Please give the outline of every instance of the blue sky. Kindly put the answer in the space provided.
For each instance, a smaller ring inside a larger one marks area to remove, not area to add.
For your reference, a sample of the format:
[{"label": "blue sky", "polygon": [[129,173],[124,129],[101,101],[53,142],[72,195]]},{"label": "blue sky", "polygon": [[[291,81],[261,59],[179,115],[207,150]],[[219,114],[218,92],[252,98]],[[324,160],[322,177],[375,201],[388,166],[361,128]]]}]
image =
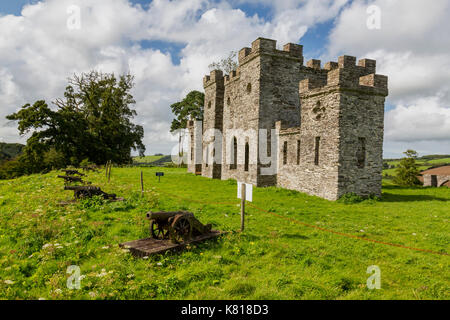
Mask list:
[{"label": "blue sky", "polygon": [[[177,1],[159,0],[155,2],[139,0],[42,0],[42,6],[36,5],[37,1],[15,0],[0,0],[0,84],[0,141],[25,142],[25,137],[18,136],[17,130],[4,120],[5,115],[14,111],[23,104],[40,99],[51,100],[61,96],[64,89],[64,82],[70,74],[95,68],[117,73],[130,71],[136,75],[135,97],[138,114],[137,122],[145,127],[145,142],[150,153],[166,152],[175,139],[167,133],[172,117],[168,106],[192,90],[202,90],[202,76],[208,72],[208,64],[224,57],[232,50],[236,51],[248,45],[259,36],[276,39],[280,46],[288,42],[301,43],[304,47],[305,59],[317,58],[323,61],[336,61],[338,56],[343,54],[376,59],[378,72],[389,76],[390,94],[386,102],[385,135],[385,157],[398,157],[408,148],[416,149],[421,154],[450,153],[450,72],[450,40],[445,30],[450,29],[450,3],[446,0],[435,0],[432,7],[419,0],[400,1],[380,0],[188,0]],[[80,30],[71,31],[66,28],[67,7],[74,4],[80,6],[82,26]],[[369,29],[366,24],[369,6],[379,8],[381,27],[375,30]],[[25,16],[21,17],[22,6],[32,4]],[[135,4],[140,4],[143,9],[136,9]]]}]

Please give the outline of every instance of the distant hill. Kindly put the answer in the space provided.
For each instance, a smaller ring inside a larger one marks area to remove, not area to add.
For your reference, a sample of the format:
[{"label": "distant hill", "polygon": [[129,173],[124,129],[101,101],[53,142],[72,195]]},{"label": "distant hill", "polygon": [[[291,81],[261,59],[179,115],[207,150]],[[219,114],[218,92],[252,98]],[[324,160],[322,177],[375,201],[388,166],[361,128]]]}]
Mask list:
[{"label": "distant hill", "polygon": [[172,162],[172,159],[170,155],[164,155],[158,154],[158,155],[142,157],[135,157],[132,161],[136,164],[144,164],[154,166],[165,166],[168,162]]},{"label": "distant hill", "polygon": [[21,154],[25,146],[21,144],[15,143],[1,143],[0,141],[0,161],[9,160],[14,158]]}]

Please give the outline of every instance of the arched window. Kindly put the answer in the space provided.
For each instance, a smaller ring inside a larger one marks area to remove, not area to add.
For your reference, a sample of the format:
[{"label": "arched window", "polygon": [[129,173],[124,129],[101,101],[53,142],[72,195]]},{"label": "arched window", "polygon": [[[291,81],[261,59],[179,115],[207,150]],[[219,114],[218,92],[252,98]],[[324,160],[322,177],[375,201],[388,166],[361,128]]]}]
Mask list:
[{"label": "arched window", "polygon": [[287,163],[287,158],[288,144],[286,140],[283,145],[283,165],[286,165]]},{"label": "arched window", "polygon": [[252,89],[251,83],[249,83],[248,82],[247,87],[246,89],[247,93],[251,93]]},{"label": "arched window", "polygon": [[232,156],[232,163],[230,165],[230,170],[235,169],[237,169],[237,141],[236,137],[233,137],[233,141]]},{"label": "arched window", "polygon": [[208,109],[211,108],[211,101],[209,101],[208,104]]},{"label": "arched window", "polygon": [[227,106],[230,106],[231,105],[231,101],[230,97],[228,97],[227,102]]},{"label": "arched window", "polygon": [[245,171],[249,171],[249,146],[248,141],[245,146],[245,165],[244,169]]}]

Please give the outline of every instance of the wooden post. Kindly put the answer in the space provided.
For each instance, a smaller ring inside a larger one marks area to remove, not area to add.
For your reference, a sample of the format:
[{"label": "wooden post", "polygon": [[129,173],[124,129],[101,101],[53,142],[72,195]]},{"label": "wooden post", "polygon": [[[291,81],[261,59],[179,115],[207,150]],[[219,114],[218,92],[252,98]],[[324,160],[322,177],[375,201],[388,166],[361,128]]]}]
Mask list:
[{"label": "wooden post", "polygon": [[141,171],[141,192],[142,196],[144,194],[144,190],[143,175],[143,171]]},{"label": "wooden post", "polygon": [[244,224],[245,210],[246,192],[246,184],[244,183],[242,183],[241,188],[241,232],[245,231],[244,230]]},{"label": "wooden post", "polygon": [[105,166],[105,178],[109,177],[108,176],[109,164],[109,160],[108,160]]},{"label": "wooden post", "polygon": [[112,163],[110,160],[108,175],[108,184],[110,182],[111,172],[112,167]]}]

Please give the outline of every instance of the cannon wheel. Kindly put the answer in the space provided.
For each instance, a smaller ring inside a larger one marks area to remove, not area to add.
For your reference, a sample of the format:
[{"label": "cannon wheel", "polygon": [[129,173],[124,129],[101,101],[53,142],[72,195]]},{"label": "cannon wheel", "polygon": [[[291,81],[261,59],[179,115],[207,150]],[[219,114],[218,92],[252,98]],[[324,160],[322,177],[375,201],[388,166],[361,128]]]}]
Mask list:
[{"label": "cannon wheel", "polygon": [[168,230],[163,230],[165,229],[156,222],[157,221],[151,220],[150,227],[150,233],[152,238],[155,239],[161,240],[166,239],[168,234]]},{"label": "cannon wheel", "polygon": [[187,240],[191,238],[192,230],[192,226],[189,220],[189,219],[184,216],[180,215],[175,218],[172,224],[171,233],[171,239],[177,243],[180,243]]}]

